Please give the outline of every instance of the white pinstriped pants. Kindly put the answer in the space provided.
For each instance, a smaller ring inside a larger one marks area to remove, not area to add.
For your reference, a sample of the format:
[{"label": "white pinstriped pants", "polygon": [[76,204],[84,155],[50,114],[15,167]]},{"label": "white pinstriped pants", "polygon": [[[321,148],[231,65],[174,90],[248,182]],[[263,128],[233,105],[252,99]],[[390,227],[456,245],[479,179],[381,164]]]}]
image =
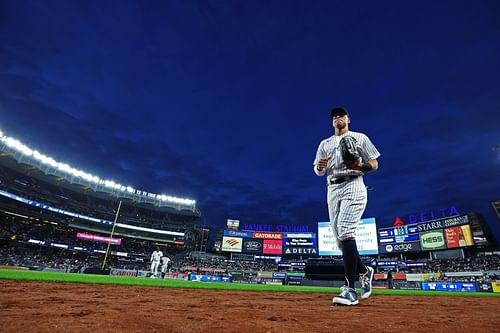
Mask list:
[{"label": "white pinstriped pants", "polygon": [[151,271],[155,276],[158,272],[158,270],[160,263],[160,261],[153,260],[151,263]]},{"label": "white pinstriped pants", "polygon": [[349,239],[354,239],[357,226],[365,210],[367,202],[367,189],[361,176],[354,179],[338,184],[328,185],[327,197],[330,221],[330,225],[339,248],[341,248],[341,241]]}]

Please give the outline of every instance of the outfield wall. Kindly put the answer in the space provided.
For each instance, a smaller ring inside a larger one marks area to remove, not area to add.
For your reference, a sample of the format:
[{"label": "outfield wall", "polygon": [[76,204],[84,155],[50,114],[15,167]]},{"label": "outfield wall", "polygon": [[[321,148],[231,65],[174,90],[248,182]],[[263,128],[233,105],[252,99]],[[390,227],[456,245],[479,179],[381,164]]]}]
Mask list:
[{"label": "outfield wall", "polygon": [[[386,274],[375,274],[373,285],[374,289],[422,290],[429,291],[472,292],[493,292],[500,293],[500,281],[495,281],[490,283],[458,281],[436,282],[428,282],[429,274],[394,274],[390,280]],[[339,287],[344,283],[340,281],[322,281],[326,283],[322,283],[314,283],[315,280],[304,279],[303,273],[285,272],[259,272],[251,276],[242,276],[237,271],[227,274],[216,275],[204,274],[187,274],[176,272],[169,272],[164,278],[188,280],[198,282],[217,282],[234,283],[257,284],[296,285],[323,286],[327,284],[332,287]],[[141,270],[110,269],[109,275],[115,276],[138,277],[150,277],[149,271]]]}]

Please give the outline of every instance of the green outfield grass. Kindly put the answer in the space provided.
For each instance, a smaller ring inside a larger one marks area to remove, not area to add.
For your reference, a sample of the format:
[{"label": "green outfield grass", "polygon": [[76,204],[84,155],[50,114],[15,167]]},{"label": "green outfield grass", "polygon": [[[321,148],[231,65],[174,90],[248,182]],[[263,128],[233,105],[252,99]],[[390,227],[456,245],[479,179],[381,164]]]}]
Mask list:
[{"label": "green outfield grass", "polygon": [[[329,293],[337,293],[341,290],[339,288],[325,287],[292,286],[229,283],[209,282],[198,282],[181,280],[141,278],[131,277],[121,277],[105,275],[82,274],[72,273],[62,273],[9,269],[0,269],[0,279],[9,280],[38,281],[55,282],[76,283],[103,284],[158,287],[181,288],[194,288],[251,291],[282,292]],[[471,292],[473,293],[426,291],[374,289],[373,295],[389,295],[436,296],[440,295],[453,296],[463,296],[474,297],[479,296],[496,297],[500,296],[500,293],[495,293]]]}]

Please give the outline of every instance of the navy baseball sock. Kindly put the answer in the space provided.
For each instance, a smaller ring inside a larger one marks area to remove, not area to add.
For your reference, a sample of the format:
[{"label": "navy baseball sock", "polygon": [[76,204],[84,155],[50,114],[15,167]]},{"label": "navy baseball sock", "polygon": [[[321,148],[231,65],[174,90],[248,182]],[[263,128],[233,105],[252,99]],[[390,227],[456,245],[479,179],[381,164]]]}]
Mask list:
[{"label": "navy baseball sock", "polygon": [[366,267],[362,262],[358,252],[357,269],[357,273],[359,274],[363,274],[367,273],[368,269]]},{"label": "navy baseball sock", "polygon": [[350,288],[355,288],[355,277],[358,264],[359,256],[355,240],[351,239],[342,241],[342,249],[343,261],[344,265],[345,277]]}]

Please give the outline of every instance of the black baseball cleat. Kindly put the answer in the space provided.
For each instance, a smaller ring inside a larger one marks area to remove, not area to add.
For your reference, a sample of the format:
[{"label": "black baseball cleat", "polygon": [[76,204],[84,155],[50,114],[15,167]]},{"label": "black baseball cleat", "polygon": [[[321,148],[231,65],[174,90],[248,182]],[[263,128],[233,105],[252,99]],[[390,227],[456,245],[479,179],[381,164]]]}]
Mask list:
[{"label": "black baseball cleat", "polygon": [[332,299],[332,303],[335,305],[347,305],[345,306],[357,305],[359,302],[356,291],[352,288],[350,288],[347,286],[342,286],[340,295]]},{"label": "black baseball cleat", "polygon": [[361,297],[362,299],[366,299],[371,296],[372,290],[372,283],[374,275],[374,270],[371,266],[366,266],[367,270],[368,271],[364,274],[360,274],[361,290]]}]

